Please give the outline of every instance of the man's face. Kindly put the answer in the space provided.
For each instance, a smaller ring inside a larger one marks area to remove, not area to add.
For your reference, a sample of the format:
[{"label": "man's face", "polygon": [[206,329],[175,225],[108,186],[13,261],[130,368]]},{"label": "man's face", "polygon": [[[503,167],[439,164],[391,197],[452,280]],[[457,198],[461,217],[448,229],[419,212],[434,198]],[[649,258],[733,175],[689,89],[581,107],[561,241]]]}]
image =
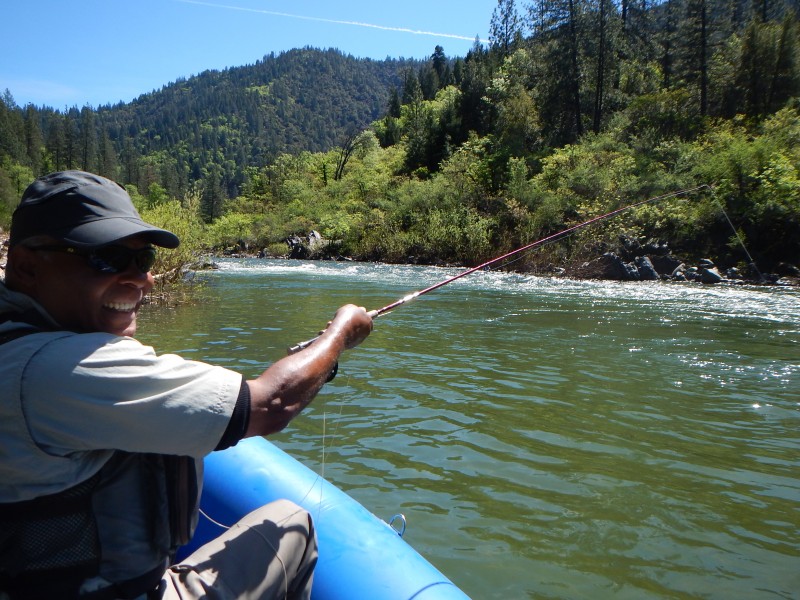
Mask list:
[{"label": "man's face", "polygon": [[[60,325],[67,329],[79,332],[103,332],[119,335],[133,336],[136,331],[136,315],[146,294],[152,289],[154,282],[152,273],[142,273],[131,261],[124,270],[118,273],[104,273],[90,266],[85,256],[45,250],[35,252],[35,283],[30,293]],[[133,249],[145,248],[149,245],[144,239],[133,237],[121,241],[116,244]]]}]

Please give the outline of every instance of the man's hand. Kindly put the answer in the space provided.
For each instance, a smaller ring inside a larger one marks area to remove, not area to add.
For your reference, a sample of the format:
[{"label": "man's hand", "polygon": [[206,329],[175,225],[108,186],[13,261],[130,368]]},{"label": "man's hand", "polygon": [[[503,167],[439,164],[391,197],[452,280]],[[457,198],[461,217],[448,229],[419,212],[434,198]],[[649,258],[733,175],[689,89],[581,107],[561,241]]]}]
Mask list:
[{"label": "man's hand", "polygon": [[354,348],[366,339],[372,330],[372,319],[363,307],[346,305],[341,307],[319,336],[309,346],[274,363],[256,379],[247,381],[251,396],[251,412],[247,436],[267,435],[281,430],[310,403],[328,379],[343,351]]}]

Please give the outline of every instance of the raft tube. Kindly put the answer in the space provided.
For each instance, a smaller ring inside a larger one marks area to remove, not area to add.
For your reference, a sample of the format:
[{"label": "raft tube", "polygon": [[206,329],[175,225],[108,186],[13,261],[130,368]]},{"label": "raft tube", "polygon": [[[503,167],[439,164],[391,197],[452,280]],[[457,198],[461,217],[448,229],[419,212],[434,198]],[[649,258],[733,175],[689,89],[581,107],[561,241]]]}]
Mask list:
[{"label": "raft tube", "polygon": [[210,520],[230,525],[253,510],[276,499],[288,499],[304,507],[314,517],[319,546],[319,558],[314,577],[311,600],[469,600],[468,596],[411,547],[394,528],[372,514],[354,499],[265,439],[256,437],[247,439],[224,451],[211,453],[205,460],[204,488],[201,499],[201,515],[195,535],[190,544],[181,549],[179,560],[221,533],[224,529]]}]

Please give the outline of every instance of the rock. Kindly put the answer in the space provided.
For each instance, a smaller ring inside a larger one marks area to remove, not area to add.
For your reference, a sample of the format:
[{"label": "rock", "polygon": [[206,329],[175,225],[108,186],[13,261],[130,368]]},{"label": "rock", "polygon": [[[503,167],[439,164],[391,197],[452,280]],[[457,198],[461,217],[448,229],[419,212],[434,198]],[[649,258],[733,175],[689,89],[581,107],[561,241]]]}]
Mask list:
[{"label": "rock", "polygon": [[288,257],[292,259],[307,259],[309,255],[309,251],[308,247],[300,237],[296,234],[287,238],[286,242],[289,248]]},{"label": "rock", "polygon": [[661,279],[658,272],[657,272],[648,256],[639,256],[634,261],[640,279],[649,281]]},{"label": "rock", "polygon": [[779,275],[783,277],[800,277],[800,269],[796,266],[786,262],[779,262],[775,267],[774,272]]},{"label": "rock", "polygon": [[607,252],[593,262],[597,273],[597,278],[624,281],[639,280],[640,276],[635,266],[625,262],[613,252]]},{"label": "rock", "polygon": [[783,286],[800,286],[800,277],[788,276],[784,276],[776,281],[776,285]]},{"label": "rock", "polygon": [[336,259],[342,258],[338,254],[340,243],[323,238],[319,232],[313,230],[308,233],[304,239],[295,234],[285,240],[289,248],[288,258],[297,259],[311,259],[315,260]]},{"label": "rock", "polygon": [[641,242],[637,239],[629,237],[625,235],[621,235],[619,238],[620,244],[620,251],[625,258],[630,260],[643,253]]},{"label": "rock", "polygon": [[307,237],[307,241],[309,248],[312,252],[320,245],[323,243],[323,239],[319,232],[312,230]]},{"label": "rock", "polygon": [[667,254],[668,255],[648,255],[651,263],[656,272],[660,275],[673,275],[675,270],[684,264],[678,259],[671,255]]},{"label": "rock", "polygon": [[800,281],[800,267],[786,262],[776,265],[773,273],[762,274],[753,263],[746,269],[731,268],[721,271],[712,258],[703,258],[698,261],[697,266],[688,267],[679,259],[672,255],[668,245],[663,242],[621,235],[616,249],[610,249],[607,243],[598,243],[585,249],[593,253],[604,253],[599,257],[584,263],[580,267],[569,268],[565,274],[572,277],[594,279],[604,279],[622,281],[657,280],[688,281],[712,284],[723,282],[731,284],[741,284],[753,281],[766,284],[795,285]]},{"label": "rock", "polygon": [[670,253],[668,245],[664,242],[659,241],[659,242],[650,241],[643,246],[643,249],[646,254],[651,256],[667,257]]},{"label": "rock", "polygon": [[712,266],[711,268],[702,268],[700,271],[700,282],[708,284],[715,284],[720,282],[724,279],[717,269],[717,268]]}]

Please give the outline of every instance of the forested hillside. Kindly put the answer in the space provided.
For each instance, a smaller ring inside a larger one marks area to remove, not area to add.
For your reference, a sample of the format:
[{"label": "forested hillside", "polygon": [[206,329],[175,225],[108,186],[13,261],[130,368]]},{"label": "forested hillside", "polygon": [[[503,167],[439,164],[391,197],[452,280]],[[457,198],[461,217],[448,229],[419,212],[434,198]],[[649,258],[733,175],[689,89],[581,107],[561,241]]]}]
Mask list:
[{"label": "forested hillside", "polygon": [[793,1],[669,0],[568,0],[521,2],[499,0],[490,20],[491,43],[477,43],[465,57],[451,57],[437,45],[426,62],[357,60],[332,50],[303,49],[265,58],[254,65],[207,73],[165,86],[128,104],[57,111],[46,107],[16,106],[11,89],[0,104],[0,219],[6,222],[22,188],[33,176],[58,168],[87,168],[126,182],[143,209],[194,222],[198,244],[281,250],[287,237],[317,229],[344,255],[381,260],[472,263],[626,204],[682,188],[710,186],[687,201],[653,204],[547,249],[538,260],[558,264],[579,260],[625,236],[662,241],[691,257],[710,256],[730,266],[745,262],[739,237],[764,269],[800,261],[800,33]]},{"label": "forested hillside", "polygon": [[10,90],[4,98],[3,152],[30,166],[35,174],[77,166],[120,178],[145,190],[155,181],[175,196],[184,195],[191,182],[201,181],[226,197],[236,196],[249,166],[263,166],[282,152],[323,151],[341,143],[346,134],[355,129],[362,129],[383,113],[391,87],[398,86],[401,69],[413,62],[357,60],[332,50],[300,49],[265,57],[253,65],[206,72],[165,86],[160,90],[145,94],[130,103],[93,109],[74,107],[62,112],[45,107],[15,108]]}]

